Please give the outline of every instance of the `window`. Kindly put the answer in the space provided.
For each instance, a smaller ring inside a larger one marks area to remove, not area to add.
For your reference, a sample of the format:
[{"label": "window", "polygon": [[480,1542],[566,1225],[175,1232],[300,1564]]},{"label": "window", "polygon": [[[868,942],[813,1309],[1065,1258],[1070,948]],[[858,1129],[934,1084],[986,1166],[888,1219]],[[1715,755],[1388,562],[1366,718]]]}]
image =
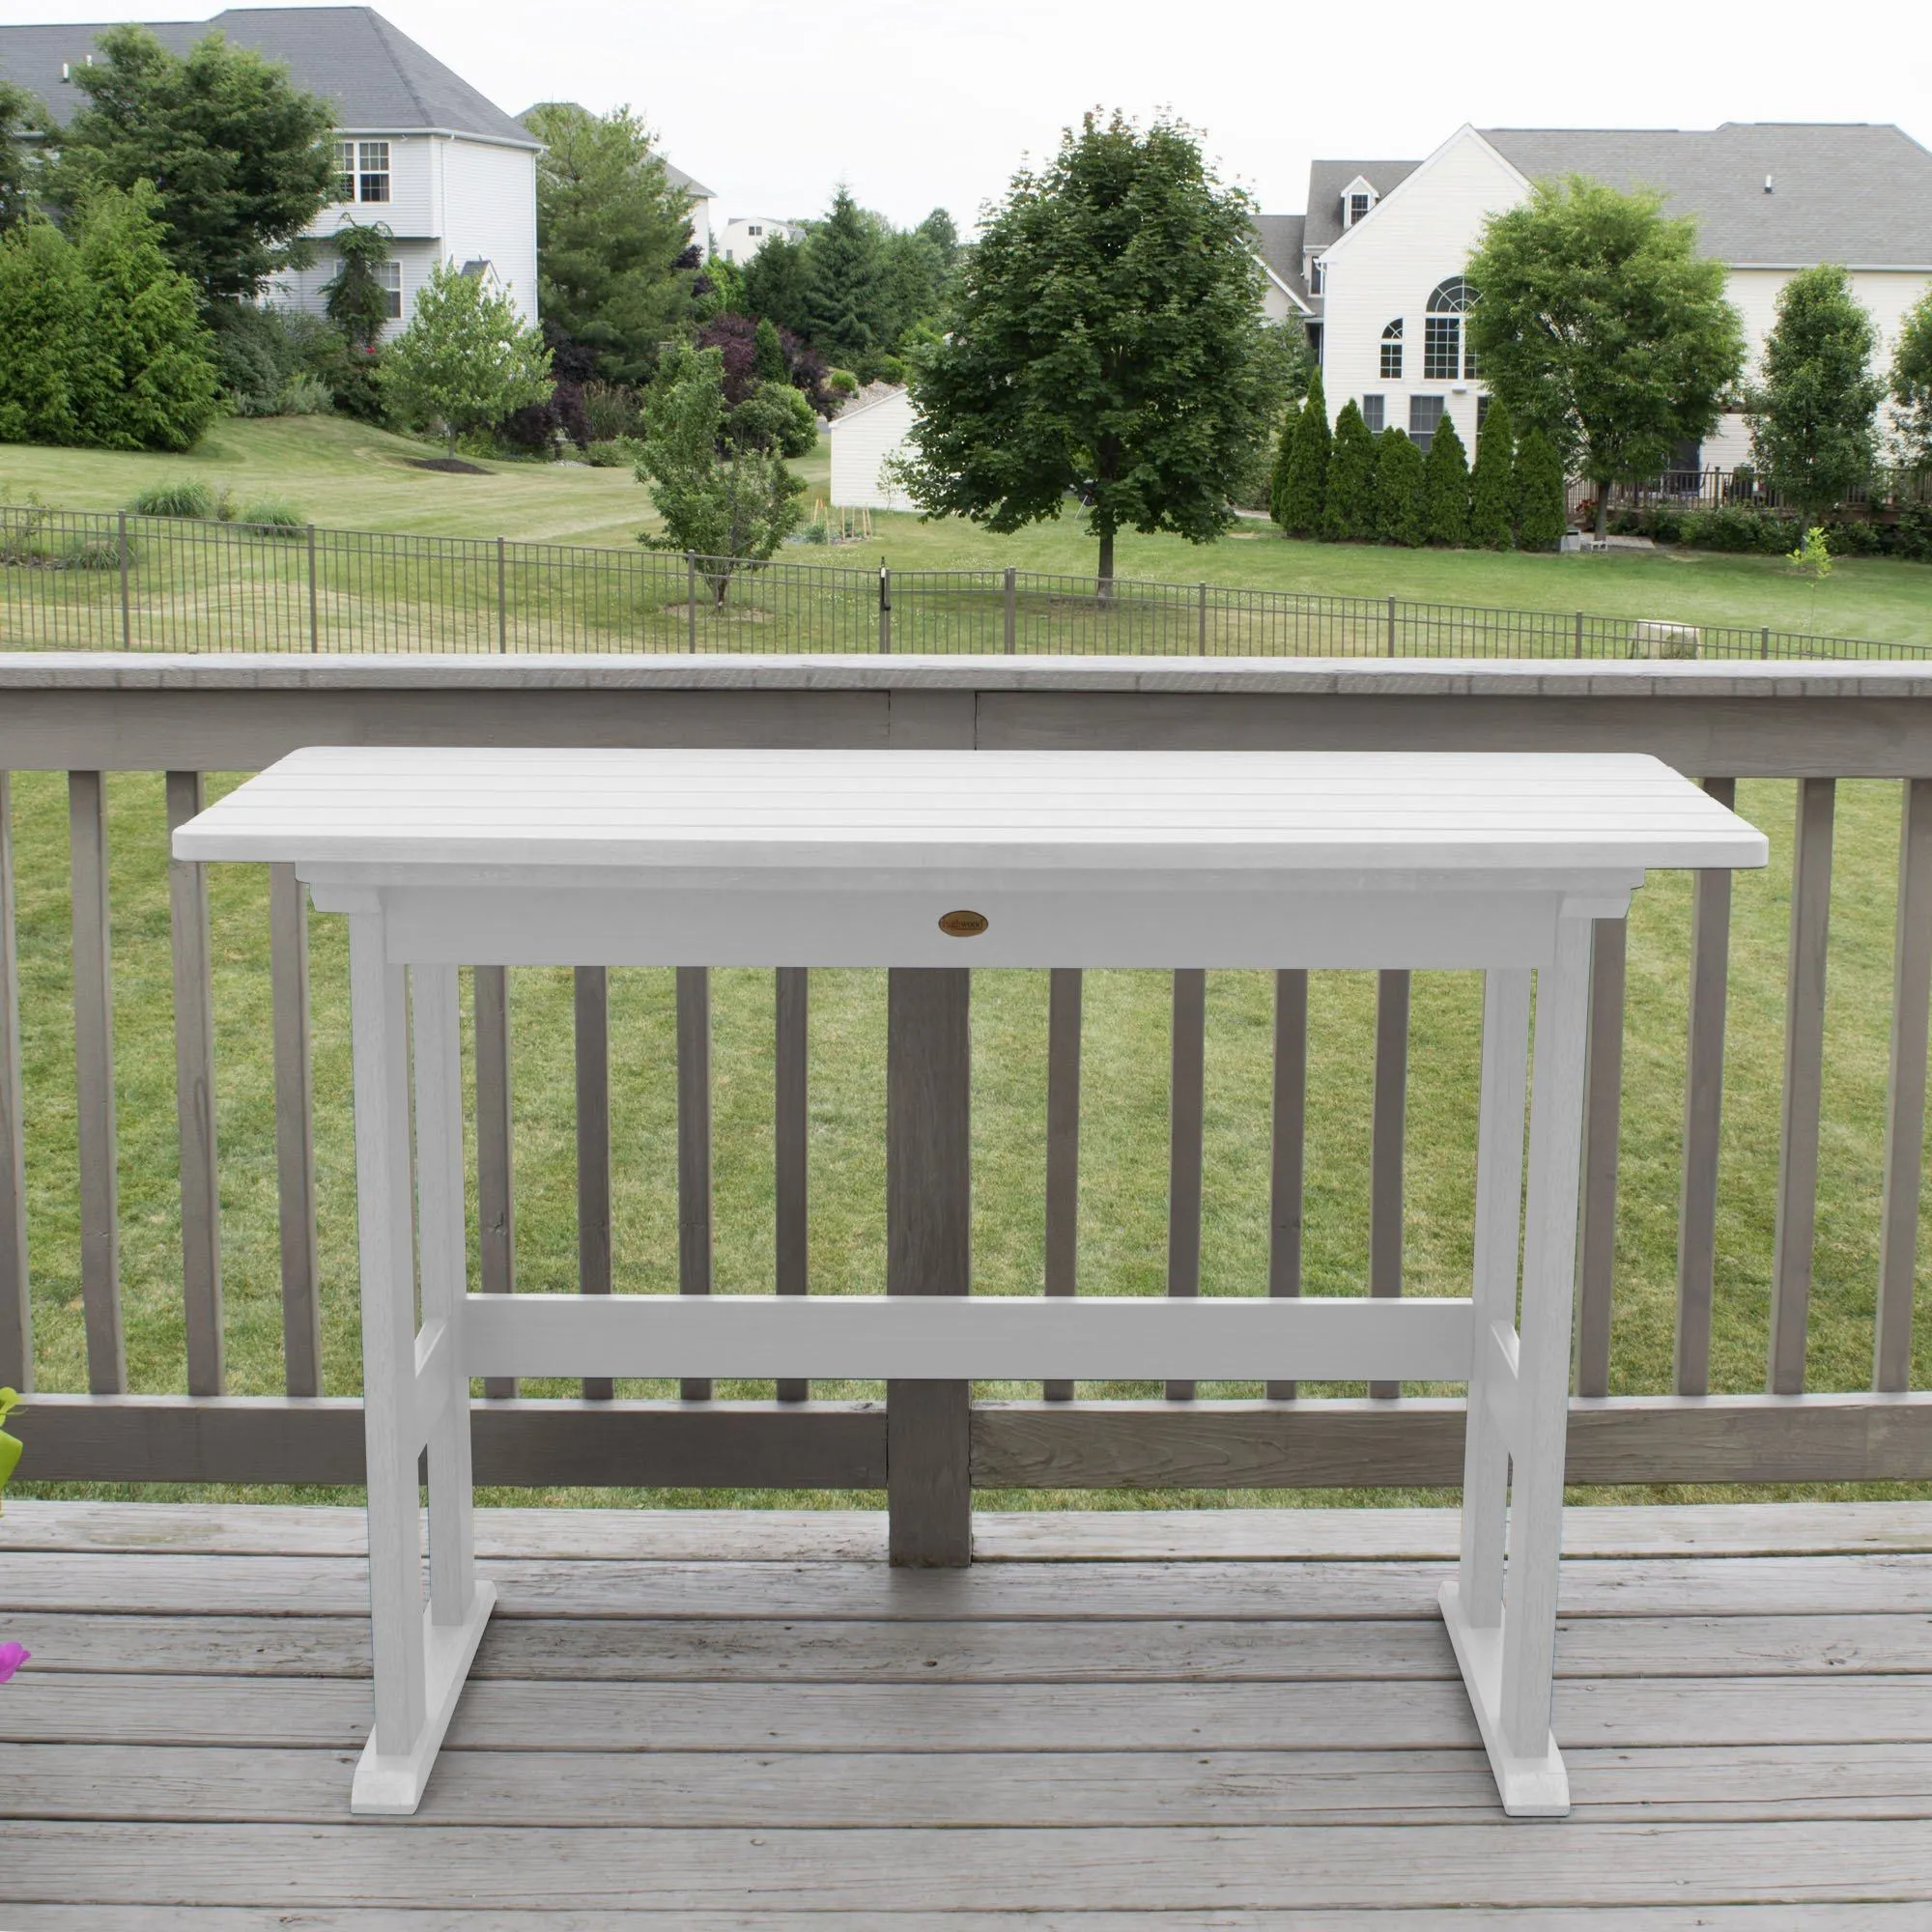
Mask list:
[{"label": "window", "polygon": [[1483,429],[1489,410],[1491,397],[1486,393],[1477,396],[1477,428],[1479,436]]},{"label": "window", "polygon": [[386,261],[374,265],[373,272],[378,283],[386,294],[386,314],[390,320],[400,320],[402,313],[402,273],[399,262]]},{"label": "window", "polygon": [[1356,192],[1350,195],[1348,226],[1351,226],[1363,219],[1370,211],[1372,204],[1372,197],[1367,192]]},{"label": "window", "polygon": [[1323,293],[1325,273],[1323,261],[1318,256],[1311,264],[1310,274],[1311,293],[1319,295]]},{"label": "window", "polygon": [[747,228],[748,237],[754,238],[762,237],[764,231],[761,225],[751,224]]},{"label": "window", "polygon": [[1381,380],[1401,380],[1403,373],[1403,321],[1399,317],[1386,327],[1381,336],[1379,375]]},{"label": "window", "polygon": [[385,141],[363,141],[358,143],[357,200],[363,203],[387,203],[390,198],[390,144]]},{"label": "window", "polygon": [[1476,291],[1465,278],[1459,276],[1444,281],[1432,292],[1427,304],[1429,313],[1425,323],[1424,380],[1450,381],[1476,376],[1477,364],[1473,355],[1463,358],[1462,318],[1477,300]]},{"label": "window", "polygon": [[1361,412],[1366,425],[1373,434],[1381,434],[1385,427],[1385,399],[1382,394],[1365,394],[1361,401]]},{"label": "window", "polygon": [[353,141],[339,140],[334,143],[335,171],[333,199],[339,203],[350,203],[355,200],[355,145]]},{"label": "window", "polygon": [[1426,453],[1436,428],[1445,414],[1445,398],[1435,395],[1412,395],[1409,400],[1408,436]]}]

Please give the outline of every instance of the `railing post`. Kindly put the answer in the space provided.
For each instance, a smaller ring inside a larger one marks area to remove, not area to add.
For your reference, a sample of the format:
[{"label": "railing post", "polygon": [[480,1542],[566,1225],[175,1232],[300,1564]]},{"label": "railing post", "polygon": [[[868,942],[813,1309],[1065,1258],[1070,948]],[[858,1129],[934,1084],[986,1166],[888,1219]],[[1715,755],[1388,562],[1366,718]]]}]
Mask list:
[{"label": "railing post", "polygon": [[1397,626],[1397,598],[1392,594],[1387,597],[1386,619],[1386,655],[1391,658],[1396,657]]},{"label": "railing post", "polygon": [[[511,1293],[515,1287],[515,1230],[512,1096],[507,967],[477,966],[472,971],[480,1288],[484,1293]],[[494,1400],[510,1399],[518,1394],[515,1377],[484,1378],[484,1397]]]},{"label": "railing post", "polygon": [[[1275,1027],[1273,1077],[1268,1293],[1273,1297],[1293,1297],[1301,1293],[1306,1107],[1308,982],[1307,969],[1281,969],[1275,975]],[[1293,1379],[1266,1382],[1264,1393],[1268,1400],[1293,1400],[1298,1386]]]},{"label": "railing post", "polygon": [[1207,582],[1201,582],[1198,589],[1197,655],[1206,656],[1208,652],[1208,589]]},{"label": "railing post", "polygon": [[[1073,1295],[1077,1291],[1079,1187],[1079,1152],[1083,978],[1079,968],[1050,969],[1047,1056],[1047,1126],[1045,1201],[1044,1289],[1048,1295]],[[1070,1378],[1045,1381],[1041,1394],[1048,1401],[1072,1400],[1076,1388]]]},{"label": "railing post", "polygon": [[687,553],[687,572],[688,582],[687,613],[688,649],[691,654],[696,654],[697,646],[697,582],[696,561],[695,554]]},{"label": "railing post", "polygon": [[[712,1106],[709,970],[701,967],[677,967],[675,977],[679,1285],[680,1294],[710,1294],[713,1286],[714,1249],[712,1142]],[[685,1378],[680,1384],[681,1400],[709,1401],[714,1387],[708,1378]]]},{"label": "railing post", "polygon": [[1016,650],[1016,568],[1009,565],[1004,573],[1004,648],[1007,655],[1014,654]]},{"label": "railing post", "polygon": [[878,634],[878,650],[880,654],[890,654],[892,647],[892,617],[890,570],[882,560],[879,573]]},{"label": "railing post", "polygon": [[1575,613],[1575,633],[1574,655],[1578,660],[1582,659],[1584,652],[1584,638],[1585,620],[1584,613],[1579,611]]},{"label": "railing post", "polygon": [[496,540],[497,644],[499,654],[507,654],[506,553],[505,539],[499,534]]},{"label": "railing post", "polygon": [[295,1398],[322,1395],[319,1267],[316,1217],[306,890],[290,863],[270,866],[271,1014],[278,1212],[286,1392]]},{"label": "railing post", "polygon": [[1576,1330],[1576,1394],[1591,1398],[1607,1396],[1611,1336],[1627,951],[1627,920],[1600,919],[1594,922],[1586,1062],[1578,1314]]},{"label": "railing post", "polygon": [[0,770],[0,1383],[25,1393],[32,1391],[34,1375],[29,1264],[26,1233],[23,1116],[10,775]]},{"label": "railing post", "polygon": [[[1200,1282],[1205,1109],[1205,969],[1185,968],[1172,972],[1172,993],[1169,1226],[1166,1292],[1170,1297],[1198,1297]],[[1196,1383],[1186,1379],[1168,1379],[1164,1393],[1169,1401],[1189,1401],[1195,1397]]]},{"label": "railing post", "polygon": [[309,644],[310,654],[319,653],[319,608],[317,575],[317,552],[316,527],[311,522],[305,527]]},{"label": "railing post", "polygon": [[[580,1293],[608,1295],[611,1291],[611,1134],[609,1094],[608,968],[601,966],[580,966],[574,969],[576,1108]],[[583,1378],[582,1390],[586,1400],[611,1400],[614,1385],[610,1378]]]},{"label": "railing post", "polygon": [[1915,778],[1904,783],[1895,928],[1894,974],[1873,1385],[1880,1392],[1899,1392],[1910,1388],[1911,1340],[1918,1220],[1921,1195],[1928,1042],[1928,1000],[1932,998],[1932,779]]},{"label": "railing post", "polygon": [[[1400,1297],[1403,1292],[1406,1111],[1411,993],[1411,974],[1404,968],[1378,972],[1371,1156],[1370,1293],[1373,1297]],[[1399,1381],[1370,1380],[1370,1397],[1394,1400],[1401,1394]]]},{"label": "railing post", "polygon": [[122,638],[122,649],[131,650],[131,618],[129,574],[129,547],[128,527],[128,514],[125,510],[118,513],[117,526],[118,538],[117,542]]},{"label": "railing post", "polygon": [[[809,1023],[810,973],[808,968],[781,967],[775,972],[775,1154],[774,1165],[776,1288],[779,1294],[803,1294],[809,1292]],[[810,1396],[807,1378],[779,1378],[774,1392],[779,1402],[803,1402]]]},{"label": "railing post", "polygon": [[1760,658],[1768,661],[1770,654],[1770,641],[1771,634],[1770,627],[1766,626],[1761,629],[1760,638]]}]

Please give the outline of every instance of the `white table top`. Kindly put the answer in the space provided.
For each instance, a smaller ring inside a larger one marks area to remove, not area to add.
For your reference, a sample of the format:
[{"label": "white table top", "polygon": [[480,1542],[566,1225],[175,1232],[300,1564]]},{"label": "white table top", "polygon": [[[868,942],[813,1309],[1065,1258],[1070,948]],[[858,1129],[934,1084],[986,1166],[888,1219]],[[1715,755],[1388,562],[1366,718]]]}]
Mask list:
[{"label": "white table top", "polygon": [[313,747],[286,757],[175,832],[174,852],[182,860],[278,862],[329,868],[619,868],[693,880],[805,868],[817,877],[962,867],[977,872],[1286,871],[1550,873],[1760,867],[1769,857],[1765,837],[1660,760],[1641,754],[1182,752],[979,752],[456,749]]}]

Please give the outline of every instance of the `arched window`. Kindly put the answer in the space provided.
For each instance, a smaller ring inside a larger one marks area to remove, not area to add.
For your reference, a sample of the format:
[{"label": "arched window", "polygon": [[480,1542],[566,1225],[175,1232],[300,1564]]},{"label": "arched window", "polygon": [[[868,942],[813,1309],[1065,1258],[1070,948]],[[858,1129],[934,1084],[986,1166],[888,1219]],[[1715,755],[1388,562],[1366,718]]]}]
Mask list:
[{"label": "arched window", "polygon": [[1380,376],[1382,380],[1401,380],[1403,373],[1403,320],[1399,317],[1389,323],[1382,332],[1380,350]]},{"label": "arched window", "polygon": [[1463,325],[1460,318],[1473,306],[1477,298],[1475,288],[1463,276],[1455,276],[1440,283],[1429,296],[1425,325],[1424,380],[1454,380],[1475,373],[1473,362],[1465,368],[1462,353]]}]

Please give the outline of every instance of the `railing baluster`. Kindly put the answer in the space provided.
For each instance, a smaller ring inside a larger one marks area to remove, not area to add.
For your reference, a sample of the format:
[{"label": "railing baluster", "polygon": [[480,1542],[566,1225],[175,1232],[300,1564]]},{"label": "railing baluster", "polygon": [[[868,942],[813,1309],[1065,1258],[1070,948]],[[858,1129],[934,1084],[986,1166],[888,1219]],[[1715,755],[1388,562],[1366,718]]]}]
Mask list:
[{"label": "railing baluster", "polygon": [[1895,939],[1894,990],[1888,1094],[1887,1133],[1873,1386],[1884,1393],[1910,1388],[1911,1340],[1918,1219],[1921,1197],[1928,1038],[1928,1001],[1932,1001],[1932,778],[1907,780],[1903,791]]},{"label": "railing baluster", "polygon": [[[574,973],[580,1293],[587,1294],[611,1293],[611,1134],[609,1095],[608,969],[602,966],[579,966]],[[610,1378],[584,1378],[582,1391],[587,1400],[611,1400],[614,1385]]]},{"label": "railing baluster", "polygon": [[[1193,1297],[1199,1294],[1200,1281],[1205,1079],[1205,969],[1192,968],[1174,971],[1172,1002],[1170,1185],[1167,1294],[1177,1297]],[[1192,1401],[1197,1387],[1192,1380],[1169,1379],[1164,1386],[1167,1400]]]},{"label": "railing baluster", "polygon": [[1797,822],[1793,859],[1785,1051],[1767,1383],[1772,1394],[1797,1394],[1804,1390],[1816,1208],[1828,938],[1835,781],[1811,778],[1798,781]]},{"label": "railing baluster", "polygon": [[[512,1095],[507,967],[478,966],[472,970],[480,1290],[486,1293],[510,1293],[515,1289],[515,1225]],[[484,1378],[484,1396],[494,1400],[512,1399],[518,1394],[515,1377]]]},{"label": "railing baluster", "polygon": [[[1269,1296],[1297,1296],[1301,1293],[1307,1069],[1308,972],[1304,969],[1282,969],[1275,974],[1275,1023],[1272,1115],[1270,1243],[1268,1284]],[[1298,1389],[1294,1379],[1276,1379],[1264,1384],[1268,1400],[1293,1400]]]},{"label": "railing baluster", "polygon": [[20,1049],[14,883],[11,822],[11,775],[0,770],[0,1383],[29,1393],[34,1383],[29,1260],[26,1234],[23,1106]]},{"label": "railing baluster", "polygon": [[279,1236],[286,1390],[291,1397],[314,1397],[323,1393],[310,1029],[307,895],[291,864],[270,866],[270,962]]},{"label": "railing baluster", "polygon": [[[1680,1198],[1674,1382],[1675,1393],[1699,1396],[1708,1392],[1715,1271],[1717,1199],[1721,1118],[1732,879],[1730,871],[1717,868],[1695,874],[1690,939],[1690,1003]],[[1703,788],[1727,809],[1735,804],[1735,780],[1708,777]]]},{"label": "railing baluster", "polygon": [[[676,969],[677,1114],[679,1291],[681,1294],[709,1294],[713,1284],[712,1098],[710,1037],[710,980],[707,967]],[[685,1378],[680,1383],[680,1398],[689,1401],[709,1401],[714,1390],[708,1378]]]},{"label": "railing baluster", "polygon": [[108,868],[103,776],[99,771],[69,772],[77,1137],[81,1220],[81,1275],[91,1394],[118,1394],[126,1389],[126,1358],[119,1279],[117,1143],[115,1117]]},{"label": "railing baluster", "polygon": [[[214,1113],[214,1055],[209,904],[204,867],[169,858],[169,867],[182,1231],[183,1285],[189,1394],[213,1397],[225,1392],[217,1148]],[[169,771],[165,780],[166,818],[170,834],[203,810],[203,778],[198,771]]]},{"label": "railing baluster", "polygon": [[1578,1304],[1576,1346],[1576,1393],[1586,1398],[1607,1395],[1612,1323],[1627,951],[1627,920],[1603,918],[1594,922],[1588,1042],[1587,1046]]},{"label": "railing baluster", "polygon": [[[775,975],[775,1212],[776,1290],[781,1294],[806,1294],[809,1291],[809,968],[779,968]],[[807,1401],[810,1386],[806,1378],[779,1378],[775,1390],[780,1402]]]},{"label": "railing baluster", "polygon": [[[1079,1151],[1083,980],[1081,969],[1064,968],[1049,971],[1044,1286],[1047,1295],[1073,1295],[1077,1291],[1079,1190]],[[1042,1384],[1045,1401],[1072,1400],[1076,1389],[1071,1379],[1053,1379]]]},{"label": "railing baluster", "polygon": [[[1372,1125],[1369,1273],[1372,1297],[1400,1297],[1403,1292],[1404,1191],[1406,1083],[1411,994],[1410,973],[1405,969],[1384,969],[1378,974],[1375,1075]],[[1400,1382],[1378,1379],[1369,1381],[1370,1397],[1392,1400],[1400,1395]]]}]

